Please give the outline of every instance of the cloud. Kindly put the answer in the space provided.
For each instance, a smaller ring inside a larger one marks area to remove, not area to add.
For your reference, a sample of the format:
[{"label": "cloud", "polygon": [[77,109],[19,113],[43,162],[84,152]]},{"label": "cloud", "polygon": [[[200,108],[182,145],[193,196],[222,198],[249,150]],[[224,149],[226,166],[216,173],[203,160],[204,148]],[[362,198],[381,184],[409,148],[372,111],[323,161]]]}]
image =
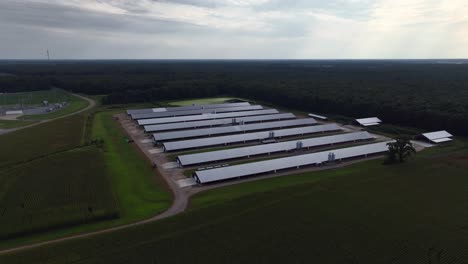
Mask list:
[{"label": "cloud", "polygon": [[0,5],[0,39],[2,46],[0,58],[20,58],[32,57],[49,46],[53,46],[58,56],[64,58],[283,58],[421,58],[444,57],[467,57],[468,3],[464,0],[304,0],[288,1],[276,0],[52,0],[1,0]]}]

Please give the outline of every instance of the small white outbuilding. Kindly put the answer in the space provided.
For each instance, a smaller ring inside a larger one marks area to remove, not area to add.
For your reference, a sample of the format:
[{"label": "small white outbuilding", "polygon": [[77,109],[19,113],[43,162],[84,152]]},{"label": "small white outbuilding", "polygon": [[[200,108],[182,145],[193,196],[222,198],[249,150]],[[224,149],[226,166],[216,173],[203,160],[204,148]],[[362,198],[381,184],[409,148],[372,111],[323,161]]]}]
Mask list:
[{"label": "small white outbuilding", "polygon": [[366,127],[380,125],[382,122],[383,121],[376,117],[369,117],[371,118],[366,118],[356,119],[356,122],[362,126]]},{"label": "small white outbuilding", "polygon": [[453,135],[448,132],[444,130],[440,131],[439,131],[427,133],[422,134],[421,136],[426,139],[435,144],[447,142],[454,140],[452,139]]}]

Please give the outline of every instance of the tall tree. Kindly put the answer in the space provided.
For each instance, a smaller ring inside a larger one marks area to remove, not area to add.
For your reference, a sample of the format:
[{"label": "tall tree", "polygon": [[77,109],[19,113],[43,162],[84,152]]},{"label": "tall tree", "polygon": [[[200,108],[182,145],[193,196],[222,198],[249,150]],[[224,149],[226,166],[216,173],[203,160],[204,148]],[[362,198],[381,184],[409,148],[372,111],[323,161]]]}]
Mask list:
[{"label": "tall tree", "polygon": [[401,163],[403,162],[414,153],[416,152],[415,147],[414,149],[413,145],[408,138],[399,137],[393,142],[391,142],[387,144],[389,148],[387,161],[390,163],[393,163],[397,161]]}]

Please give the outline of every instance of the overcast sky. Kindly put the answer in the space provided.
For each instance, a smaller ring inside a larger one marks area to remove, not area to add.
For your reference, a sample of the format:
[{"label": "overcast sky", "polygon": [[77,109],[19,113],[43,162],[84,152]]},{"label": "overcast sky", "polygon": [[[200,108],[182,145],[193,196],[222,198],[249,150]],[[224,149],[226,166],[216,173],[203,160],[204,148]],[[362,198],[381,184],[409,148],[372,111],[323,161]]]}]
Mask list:
[{"label": "overcast sky", "polygon": [[0,59],[46,59],[46,49],[50,50],[52,57],[58,59],[117,59],[121,58],[150,59],[336,59],[377,58],[468,58],[468,0],[172,0],[0,0]]}]

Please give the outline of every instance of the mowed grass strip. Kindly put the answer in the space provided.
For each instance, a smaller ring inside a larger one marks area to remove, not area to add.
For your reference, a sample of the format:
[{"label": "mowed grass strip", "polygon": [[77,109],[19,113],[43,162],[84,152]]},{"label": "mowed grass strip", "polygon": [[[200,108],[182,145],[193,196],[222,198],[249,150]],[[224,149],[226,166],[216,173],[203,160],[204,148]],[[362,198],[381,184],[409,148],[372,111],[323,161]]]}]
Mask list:
[{"label": "mowed grass strip", "polygon": [[27,262],[62,263],[72,260],[77,263],[309,263],[462,263],[468,258],[468,235],[466,230],[468,219],[468,151],[465,143],[457,143],[452,147],[431,149],[407,163],[384,167],[381,160],[369,161],[338,169],[292,175],[246,183],[213,190],[195,196],[192,201],[192,209],[184,214],[157,222],[86,239],[76,240],[0,257],[1,263],[23,263]]},{"label": "mowed grass strip", "polygon": [[78,114],[69,117],[42,124],[0,136],[0,168],[10,165],[29,161],[35,158],[70,149],[75,148],[81,145],[83,132],[86,116],[85,114]]},{"label": "mowed grass strip", "polygon": [[0,190],[0,213],[1,217],[0,234],[0,239],[12,238],[33,233],[49,231],[59,227],[63,227],[86,223],[101,219],[118,218],[118,209],[106,176],[105,166],[101,151],[94,147],[88,147],[61,153],[32,161],[22,166],[0,171],[0,180],[2,188]]},{"label": "mowed grass strip", "polygon": [[14,120],[0,120],[0,129],[8,129],[21,127],[29,125],[36,123],[36,121],[32,121]]},{"label": "mowed grass strip", "polygon": [[168,208],[171,202],[171,195],[165,188],[162,183],[156,179],[155,174],[150,165],[132,144],[128,144],[125,140],[118,123],[114,121],[112,115],[115,112],[100,112],[95,115],[93,126],[92,137],[95,139],[103,139],[105,143],[105,150],[104,155],[107,169],[107,173],[119,202],[122,220],[126,223],[155,215],[163,211]]}]

